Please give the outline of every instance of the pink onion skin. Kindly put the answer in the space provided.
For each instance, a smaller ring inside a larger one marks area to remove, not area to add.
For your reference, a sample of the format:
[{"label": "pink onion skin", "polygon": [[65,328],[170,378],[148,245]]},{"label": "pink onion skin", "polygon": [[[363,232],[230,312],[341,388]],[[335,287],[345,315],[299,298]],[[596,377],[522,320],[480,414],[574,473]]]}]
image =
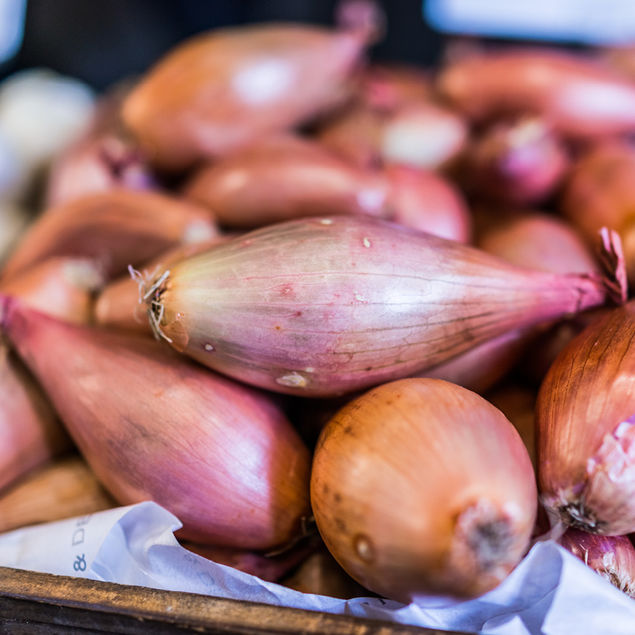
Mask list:
[{"label": "pink onion skin", "polygon": [[392,211],[391,220],[401,225],[420,231],[427,232],[439,237],[464,243],[470,242],[472,225],[470,212],[460,192],[447,180],[432,171],[404,166],[391,166],[385,171],[391,188],[390,203]]},{"label": "pink onion skin", "polygon": [[629,280],[635,280],[635,219],[633,212],[635,205],[635,186],[632,176],[635,169],[635,150],[625,142],[610,141],[598,145],[583,156],[575,165],[564,189],[561,204],[562,213],[580,230],[587,240],[592,240],[600,227],[607,226],[617,231],[622,239]]},{"label": "pink onion skin", "polygon": [[149,339],[65,324],[31,310],[10,299],[5,302],[3,326],[6,335],[40,381],[73,439],[100,481],[122,505],[152,499],[177,515],[184,525],[180,536],[193,541],[252,549],[267,549],[290,540],[299,530],[301,516],[308,514],[309,453],[283,414],[268,396],[216,375],[183,360]]},{"label": "pink onion skin", "polygon": [[210,212],[196,205],[167,195],[151,192],[137,192],[121,189],[87,195],[45,213],[28,230],[2,270],[3,280],[7,280],[37,263],[56,256],[87,257],[100,265],[106,278],[117,276],[126,271],[129,264],[138,265],[178,244],[208,240],[219,233]]},{"label": "pink onion skin", "polygon": [[531,205],[543,201],[555,192],[568,170],[570,161],[564,142],[554,133],[543,119],[535,117],[526,117],[510,122],[497,122],[469,145],[462,168],[466,187],[481,197],[514,205]]},{"label": "pink onion skin", "polygon": [[511,370],[521,357],[528,345],[527,331],[523,329],[516,329],[477,346],[439,365],[414,376],[435,378],[445,380],[481,394],[494,386]]},{"label": "pink onion skin", "polygon": [[217,563],[234,568],[264,580],[275,582],[281,579],[304,561],[317,547],[317,539],[310,541],[304,541],[280,554],[270,556],[260,553],[243,549],[205,545],[189,542],[183,542],[182,546],[202,557]]},{"label": "pink onion skin", "polygon": [[594,533],[606,535],[620,535],[635,531],[635,481],[632,476],[635,463],[635,425],[631,422],[634,410],[632,396],[635,390],[635,302],[631,302],[611,310],[607,316],[594,321],[558,355],[540,387],[536,409],[537,425],[538,474],[542,501],[548,511],[566,524]]},{"label": "pink onion skin", "polygon": [[216,244],[230,239],[231,235],[219,234],[209,241],[179,246],[165,252],[155,259],[145,264],[143,268],[132,277],[130,272],[106,285],[95,299],[91,316],[94,323],[99,326],[150,335],[151,331],[147,316],[146,308],[140,297],[140,278],[150,278],[155,272],[184,258],[201,252]]},{"label": "pink onion skin", "polygon": [[35,309],[63,320],[81,324],[88,324],[92,321],[93,307],[92,293],[103,284],[103,277],[98,266],[92,260],[60,257],[47,260],[37,264],[0,285],[0,293],[20,297],[25,304]]},{"label": "pink onion skin", "polygon": [[26,370],[4,344],[0,343],[0,491],[35,468],[45,463],[71,446],[71,442],[58,420],[45,395]]},{"label": "pink onion skin", "polygon": [[188,199],[209,207],[222,225],[235,228],[252,228],[295,218],[313,215],[363,213],[374,215],[385,215],[387,211],[388,185],[380,174],[352,166],[314,142],[297,137],[283,136],[257,143],[231,156],[202,168],[186,186],[185,193]]},{"label": "pink onion skin", "polygon": [[576,529],[568,529],[559,541],[562,546],[581,560],[605,579],[635,600],[635,549],[627,536],[603,536],[590,534]]},{"label": "pink onion skin", "polygon": [[520,214],[506,219],[482,233],[477,242],[478,247],[513,264],[561,274],[572,273],[599,273],[599,265],[582,237],[571,224],[560,218],[542,213],[531,212]]},{"label": "pink onion skin", "polygon": [[596,60],[546,49],[517,49],[512,51],[496,52],[462,59],[446,67],[438,78],[437,87],[443,97],[474,121],[485,121],[501,115],[528,113],[541,115],[559,133],[571,139],[585,139],[635,131],[635,86],[624,77]]},{"label": "pink onion skin", "polygon": [[366,216],[336,216],[288,221],[256,230],[170,267],[148,296],[157,329],[174,347],[216,370],[268,389],[307,396],[332,396],[423,371],[507,332],[554,319],[603,303],[606,295],[600,280],[583,275],[561,276],[517,268],[476,249]]},{"label": "pink onion skin", "polygon": [[124,103],[123,120],[143,147],[151,161],[166,169],[181,170],[202,159],[225,155],[269,133],[288,129],[309,120],[342,102],[350,90],[349,78],[359,64],[369,33],[362,29],[334,31],[312,26],[273,24],[224,29],[197,36],[172,50],[149,72]]}]

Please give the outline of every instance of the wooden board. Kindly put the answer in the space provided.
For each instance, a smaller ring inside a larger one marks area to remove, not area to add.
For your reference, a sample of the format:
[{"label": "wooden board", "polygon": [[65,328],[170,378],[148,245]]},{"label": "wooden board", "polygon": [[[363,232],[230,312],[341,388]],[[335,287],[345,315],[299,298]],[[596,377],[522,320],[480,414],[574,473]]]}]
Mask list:
[{"label": "wooden board", "polygon": [[335,635],[445,635],[449,632],[400,625],[379,621],[211,597],[186,593],[180,593],[66,577],[0,567],[0,632],[14,634],[63,634],[116,633],[129,634],[206,633],[252,635],[280,634]]}]

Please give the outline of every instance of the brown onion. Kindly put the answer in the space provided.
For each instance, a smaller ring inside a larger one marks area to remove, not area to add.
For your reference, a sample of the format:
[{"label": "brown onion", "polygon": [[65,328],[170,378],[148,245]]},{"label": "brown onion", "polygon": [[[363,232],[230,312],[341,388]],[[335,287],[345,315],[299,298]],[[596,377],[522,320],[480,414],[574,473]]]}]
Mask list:
[{"label": "brown onion", "polygon": [[613,141],[600,144],[586,154],[576,163],[564,189],[562,201],[562,211],[587,239],[591,239],[600,227],[607,226],[617,231],[622,239],[629,278],[635,280],[635,216],[633,212],[635,208],[635,184],[633,180],[633,172],[635,168],[635,148],[624,142]]},{"label": "brown onion", "polygon": [[18,296],[29,306],[45,313],[71,322],[88,324],[92,319],[92,292],[103,285],[103,277],[98,266],[93,261],[66,257],[50,259],[37,264],[0,285],[0,293]]},{"label": "brown onion", "polygon": [[23,238],[2,271],[5,280],[46,259],[57,256],[72,256],[89,258],[101,266],[107,278],[125,272],[129,264],[138,265],[180,243],[205,241],[216,235],[217,228],[208,211],[196,205],[160,193],[113,190],[107,192],[90,194],[48,211],[33,224]]},{"label": "brown onion", "polygon": [[22,364],[7,347],[4,343],[0,342],[0,490],[70,447],[70,440],[60,425],[54,412],[46,397]]},{"label": "brown onion", "polygon": [[273,24],[221,29],[199,35],[176,47],[155,66],[132,92],[124,104],[123,118],[153,162],[167,169],[180,170],[201,159],[225,155],[269,133],[287,129],[309,120],[341,102],[350,90],[349,78],[359,62],[370,33],[366,27],[334,31],[315,26],[286,24]]},{"label": "brown onion", "polygon": [[266,395],[221,377],[175,356],[152,340],[64,323],[26,308],[13,298],[5,298],[3,330],[23,359],[39,379],[76,444],[101,482],[122,505],[152,499],[173,513],[183,522],[182,537],[193,541],[253,549],[266,549],[289,541],[299,532],[301,518],[308,513],[309,453],[277,405]]},{"label": "brown onion", "polygon": [[384,216],[387,212],[388,187],[381,175],[349,165],[313,141],[296,137],[286,136],[267,140],[254,144],[231,156],[202,168],[187,185],[185,192],[189,199],[209,207],[222,225],[238,228],[251,228],[289,219],[319,214],[360,213]]},{"label": "brown onion", "polygon": [[283,585],[301,592],[345,599],[368,596],[369,592],[350,577],[330,554],[326,548],[323,548],[312,554],[292,573],[280,581]]},{"label": "brown onion", "polygon": [[605,285],[596,276],[550,274],[517,268],[474,248],[364,216],[314,217],[273,225],[249,233],[172,266],[145,285],[150,315],[156,334],[201,363],[246,382],[277,391],[314,396],[335,395],[426,370],[476,346],[513,330],[544,322],[603,303],[606,297]]},{"label": "brown onion", "polygon": [[341,566],[362,585],[380,594],[403,602],[414,601],[419,595],[446,594],[457,596],[477,596],[497,586],[520,560],[527,548],[536,516],[537,500],[533,468],[519,435],[500,411],[476,394],[448,382],[431,379],[406,379],[376,387],[339,411],[323,431],[315,452],[311,480],[311,501],[318,528],[326,544]]},{"label": "brown onion", "polygon": [[549,49],[517,49],[463,58],[445,68],[440,74],[437,86],[442,95],[473,120],[481,121],[505,114],[531,113],[541,115],[559,133],[571,138],[586,138],[635,131],[635,87],[628,79],[596,60]]},{"label": "brown onion", "polygon": [[77,455],[70,455],[51,462],[23,478],[0,496],[0,533],[29,525],[66,519],[76,516],[82,516],[117,506],[116,502],[105,491],[83,459]]},{"label": "brown onion", "polygon": [[485,198],[517,205],[533,204],[544,200],[557,189],[569,166],[569,158],[563,141],[554,134],[545,120],[537,117],[525,117],[514,121],[495,123],[470,145],[462,165],[463,179],[468,189]]},{"label": "brown onion", "polygon": [[569,528],[559,540],[560,544],[621,591],[635,600],[635,549],[627,536],[600,536]]},{"label": "brown onion", "polygon": [[359,95],[361,102],[376,111],[391,112],[412,102],[419,102],[423,100],[429,100],[433,91],[429,73],[418,67],[400,64],[370,64],[362,73],[361,77]]},{"label": "brown onion", "polygon": [[558,355],[540,388],[537,405],[538,473],[542,501],[551,515],[572,526],[593,533],[609,535],[623,534],[635,531],[635,401],[635,302],[614,309],[605,317],[594,321]]}]

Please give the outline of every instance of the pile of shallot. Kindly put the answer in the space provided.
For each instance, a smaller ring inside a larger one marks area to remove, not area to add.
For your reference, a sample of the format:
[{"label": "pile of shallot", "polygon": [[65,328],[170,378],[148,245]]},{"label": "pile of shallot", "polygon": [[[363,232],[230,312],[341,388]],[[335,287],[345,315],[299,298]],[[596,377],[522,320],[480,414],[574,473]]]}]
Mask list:
[{"label": "pile of shallot", "polygon": [[178,538],[194,552],[302,590],[344,596],[371,591],[407,603],[427,594],[475,598],[499,585],[524,557],[535,539],[548,534],[629,595],[635,595],[635,552],[628,537],[635,529],[635,300],[628,300],[627,278],[635,279],[635,77],[627,72],[635,56],[522,47],[469,49],[432,70],[372,64],[367,51],[381,35],[381,18],[364,3],[352,2],[335,28],[295,24],[264,24],[202,33],[172,50],[143,75],[101,97],[91,127],[52,161],[37,216],[0,270],[0,531],[150,499],[182,520]]}]

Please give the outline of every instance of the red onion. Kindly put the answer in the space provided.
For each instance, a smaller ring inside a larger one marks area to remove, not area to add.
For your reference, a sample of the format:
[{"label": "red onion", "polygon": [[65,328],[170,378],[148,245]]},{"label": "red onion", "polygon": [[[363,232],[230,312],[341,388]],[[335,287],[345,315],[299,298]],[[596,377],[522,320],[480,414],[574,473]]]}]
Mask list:
[{"label": "red onion", "polygon": [[42,384],[74,441],[101,482],[122,505],[153,499],[183,521],[182,537],[197,542],[264,550],[291,540],[300,530],[301,518],[309,513],[308,500],[309,453],[281,411],[267,395],[220,377],[177,356],[148,339],[67,324],[33,311],[10,298],[4,298],[3,331]]},{"label": "red onion", "polygon": [[545,322],[603,303],[607,297],[605,285],[598,277],[586,275],[556,275],[517,268],[476,249],[379,220],[360,216],[337,216],[291,221],[256,230],[175,265],[148,282],[145,291],[155,332],[175,347],[206,365],[243,381],[273,390],[306,395],[335,395],[426,370],[478,345],[513,330]]}]

